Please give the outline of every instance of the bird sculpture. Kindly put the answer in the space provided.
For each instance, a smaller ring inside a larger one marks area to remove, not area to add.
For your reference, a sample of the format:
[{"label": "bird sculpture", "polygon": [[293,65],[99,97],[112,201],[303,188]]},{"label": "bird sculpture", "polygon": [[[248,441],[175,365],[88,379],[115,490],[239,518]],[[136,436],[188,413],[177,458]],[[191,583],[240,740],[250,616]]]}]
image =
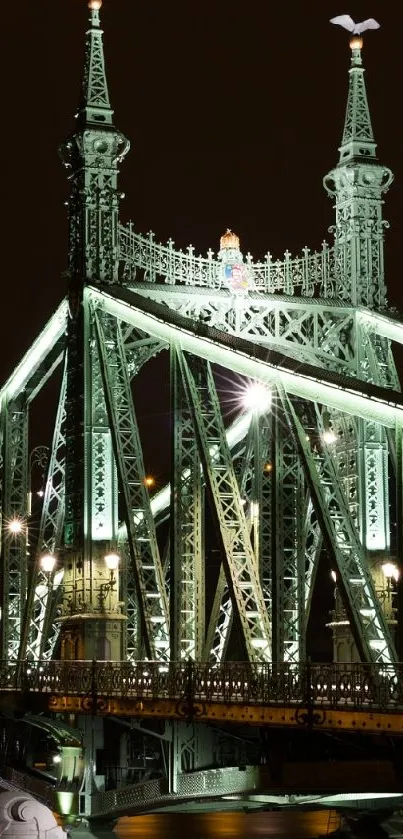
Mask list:
[{"label": "bird sculpture", "polygon": [[355,23],[349,15],[339,15],[330,20],[331,23],[339,25],[343,27],[355,35],[361,35],[365,31],[371,29],[376,29],[380,28],[380,25],[373,17],[359,23]]}]

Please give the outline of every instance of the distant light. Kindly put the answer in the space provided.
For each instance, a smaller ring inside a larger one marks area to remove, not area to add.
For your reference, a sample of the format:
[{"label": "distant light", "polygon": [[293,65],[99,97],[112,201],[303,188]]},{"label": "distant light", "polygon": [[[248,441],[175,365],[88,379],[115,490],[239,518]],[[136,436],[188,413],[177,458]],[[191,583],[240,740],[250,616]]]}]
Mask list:
[{"label": "distant light", "polygon": [[322,438],[325,443],[329,445],[333,444],[337,441],[337,437],[333,431],[329,429],[322,433]]},{"label": "distant light", "polygon": [[53,757],[53,763],[56,764],[60,764],[62,761],[62,756],[59,754],[55,754]]},{"label": "distant light", "polygon": [[338,582],[337,581],[337,575],[335,571],[333,570],[331,570],[331,577],[334,583]]},{"label": "distant light", "polygon": [[259,382],[255,382],[248,385],[245,389],[242,398],[243,406],[248,410],[255,413],[263,413],[269,410],[271,403],[271,392],[266,386]]},{"label": "distant light", "polygon": [[399,579],[400,573],[399,569],[393,562],[387,562],[382,565],[382,569],[384,576],[388,579],[392,579],[392,578],[396,581]]},{"label": "distant light", "polygon": [[105,556],[105,563],[107,567],[110,571],[113,571],[117,569],[120,561],[120,556],[115,553],[111,553]]},{"label": "distant light", "polygon": [[102,0],[89,0],[88,5],[88,7],[89,9],[99,11],[102,6]]},{"label": "distant light", "polygon": [[37,493],[37,496],[41,498],[44,496],[44,492],[43,490],[39,490]]},{"label": "distant light", "polygon": [[13,534],[18,534],[22,532],[23,528],[23,523],[21,519],[16,518],[12,520],[11,520],[8,525],[8,530]]},{"label": "distant light", "polygon": [[56,557],[50,554],[45,554],[40,559],[40,566],[45,573],[50,574],[52,573],[55,567],[56,563]]},{"label": "distant light", "polygon": [[268,474],[272,472],[273,470],[273,466],[271,462],[269,461],[267,461],[264,465],[263,469],[264,473]]},{"label": "distant light", "polygon": [[154,485],[155,487],[155,478],[152,476],[146,476],[144,479],[144,485],[148,488],[152,488]]}]

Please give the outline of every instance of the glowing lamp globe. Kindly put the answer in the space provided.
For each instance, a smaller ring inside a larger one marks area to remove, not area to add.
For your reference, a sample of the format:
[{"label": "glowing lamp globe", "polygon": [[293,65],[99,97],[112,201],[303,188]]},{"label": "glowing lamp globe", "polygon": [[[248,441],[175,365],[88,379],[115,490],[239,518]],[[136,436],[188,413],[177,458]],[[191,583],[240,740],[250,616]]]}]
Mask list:
[{"label": "glowing lamp globe", "polygon": [[397,581],[399,578],[399,570],[395,564],[391,562],[387,562],[382,565],[382,569],[384,576],[388,579],[394,579]]},{"label": "glowing lamp globe", "polygon": [[110,571],[115,571],[119,565],[120,559],[119,555],[115,554],[116,553],[112,553],[105,556],[105,563],[107,567]]},{"label": "glowing lamp globe", "polygon": [[8,526],[8,530],[13,534],[17,534],[21,533],[23,528],[22,521],[19,519],[14,519],[9,522]]},{"label": "glowing lamp globe", "polygon": [[265,385],[257,382],[249,385],[245,390],[242,401],[245,408],[254,413],[263,413],[270,409],[271,403],[271,393]]},{"label": "glowing lamp globe", "polygon": [[89,0],[88,5],[88,6],[90,10],[99,11],[102,6],[102,0]]},{"label": "glowing lamp globe", "polygon": [[350,47],[352,50],[355,49],[362,49],[363,45],[363,40],[361,37],[357,36],[353,36],[350,40]]},{"label": "glowing lamp globe", "polygon": [[52,573],[55,567],[56,563],[56,558],[49,554],[40,557],[40,565],[43,571],[48,574]]}]

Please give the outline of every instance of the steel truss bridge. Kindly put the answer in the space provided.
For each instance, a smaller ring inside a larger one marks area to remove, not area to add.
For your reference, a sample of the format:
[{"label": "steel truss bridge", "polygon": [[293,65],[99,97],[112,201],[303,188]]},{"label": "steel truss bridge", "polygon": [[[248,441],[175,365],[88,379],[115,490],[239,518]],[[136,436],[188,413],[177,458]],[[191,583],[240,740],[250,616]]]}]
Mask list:
[{"label": "steel truss bridge", "polygon": [[[402,725],[401,649],[402,459],[403,402],[391,344],[403,344],[403,323],[387,305],[384,266],[383,196],[393,179],[390,171],[378,162],[363,73],[361,40],[353,37],[345,124],[338,163],[323,181],[335,205],[334,243],[279,260],[268,254],[262,263],[242,254],[238,237],[229,230],[221,237],[219,253],[196,256],[193,247],[178,252],[171,240],[164,246],[120,222],[118,169],[130,145],[114,126],[107,84],[100,19],[101,0],[90,0],[83,91],[75,132],[60,150],[70,178],[68,294],[1,390],[1,698],[5,708],[34,694],[42,715],[73,715],[80,746],[63,746],[58,782],[69,801],[67,812],[93,813],[92,795],[103,794],[107,769],[96,757],[109,748],[105,717],[114,719],[114,761],[127,766],[140,742],[154,738],[160,744],[158,770],[173,798],[189,773],[222,764],[217,794],[227,792],[228,769],[236,760],[229,744],[231,726],[307,726],[400,733]],[[169,359],[171,429],[167,438],[172,466],[169,482],[153,494],[148,483],[132,385],[143,382],[153,360],[164,352]],[[35,458],[30,449],[30,407],[53,373],[60,376],[60,389],[41,502],[33,500],[30,483]],[[307,632],[322,563],[329,565],[335,580],[335,601],[327,632],[332,633],[334,665],[311,664]],[[250,396],[253,383],[260,400],[240,406],[229,424],[219,382],[222,370]],[[219,560],[211,576],[206,563],[213,532]],[[217,738],[217,721],[228,733]]]}]

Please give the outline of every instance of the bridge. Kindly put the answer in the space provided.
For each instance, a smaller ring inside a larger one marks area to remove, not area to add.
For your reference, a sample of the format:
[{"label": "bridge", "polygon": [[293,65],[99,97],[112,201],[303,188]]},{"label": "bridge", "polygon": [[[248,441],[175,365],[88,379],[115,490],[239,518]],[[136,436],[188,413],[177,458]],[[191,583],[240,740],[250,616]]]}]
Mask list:
[{"label": "bridge", "polygon": [[[238,235],[229,229],[221,237],[218,253],[197,256],[192,245],[183,252],[121,220],[119,170],[130,144],[115,126],[106,75],[100,0],[90,0],[82,95],[74,133],[63,143],[60,153],[70,181],[67,294],[0,390],[1,484],[0,769],[7,782],[28,790],[68,818],[123,814],[201,800],[272,801],[280,794],[373,792],[398,799],[402,778],[403,684],[402,678],[403,536],[403,401],[392,349],[403,344],[403,322],[388,305],[384,269],[384,196],[393,180],[391,171],[378,161],[364,78],[361,37],[352,36],[346,115],[338,161],[323,183],[335,206],[334,241],[282,258],[244,256]],[[157,489],[145,466],[145,443],[136,414],[143,383],[165,356],[171,399],[166,441],[171,463],[169,479]],[[60,381],[52,440],[31,450],[31,408],[51,378]],[[332,639],[333,662],[319,663],[308,631],[313,620]],[[320,594],[332,574],[332,613],[327,615]],[[36,471],[45,477],[39,497],[31,494],[31,475]],[[234,391],[230,412],[223,393],[222,370]],[[306,749],[314,756],[307,771]]]}]

